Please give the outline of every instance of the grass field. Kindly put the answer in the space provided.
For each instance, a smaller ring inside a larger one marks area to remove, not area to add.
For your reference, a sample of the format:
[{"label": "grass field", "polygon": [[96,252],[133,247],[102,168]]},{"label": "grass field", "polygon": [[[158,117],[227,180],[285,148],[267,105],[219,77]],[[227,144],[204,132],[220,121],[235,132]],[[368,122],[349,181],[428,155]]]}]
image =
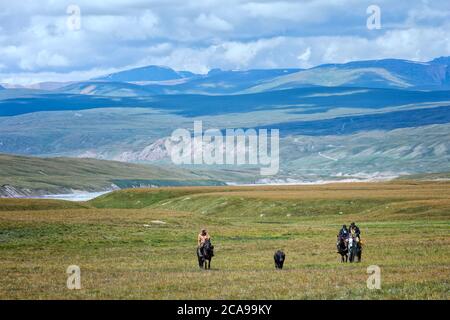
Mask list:
[{"label": "grass field", "polygon": [[[388,183],[361,183],[279,187],[210,187],[139,189],[118,191],[84,203],[70,203],[62,201],[0,199],[0,299],[7,299],[245,299],[450,299],[450,182],[397,181]],[[364,242],[363,261],[358,264],[341,264],[335,249],[335,237],[340,225],[354,221],[360,226]],[[201,227],[209,228],[216,250],[210,271],[199,270],[195,252],[197,234]],[[70,264],[81,267],[81,290],[68,290],[66,269]],[[378,265],[381,269],[381,290],[369,290],[366,286],[368,265]],[[273,252],[282,248],[288,257],[283,271],[275,271],[273,263]]]}]

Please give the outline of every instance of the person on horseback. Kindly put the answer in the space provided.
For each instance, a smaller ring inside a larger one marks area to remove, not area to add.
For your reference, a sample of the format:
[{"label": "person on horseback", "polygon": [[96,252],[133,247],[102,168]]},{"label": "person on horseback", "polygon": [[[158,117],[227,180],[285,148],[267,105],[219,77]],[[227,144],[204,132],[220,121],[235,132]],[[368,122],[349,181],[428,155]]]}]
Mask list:
[{"label": "person on horseback", "polygon": [[203,246],[206,240],[210,240],[211,238],[207,230],[206,229],[202,229],[198,236],[198,249],[199,257],[202,257],[203,255]]},{"label": "person on horseback", "polygon": [[346,249],[346,248],[349,235],[349,230],[348,230],[346,225],[343,225],[339,232],[337,236],[337,253],[342,253],[340,252]]},{"label": "person on horseback", "polygon": [[355,222],[352,222],[350,226],[350,227],[349,231],[351,235],[357,237],[359,241],[361,239],[360,232],[360,230],[358,226],[356,226]]},{"label": "person on horseback", "polygon": [[346,225],[343,225],[338,234],[338,237],[341,238],[347,239],[349,234],[349,230],[348,230]]},{"label": "person on horseback", "polygon": [[359,262],[361,261],[362,249],[363,241],[362,243],[361,237],[361,233],[359,227],[353,222],[352,222],[349,229],[350,233],[349,240],[349,260],[350,262],[354,262],[356,257],[358,263]]}]

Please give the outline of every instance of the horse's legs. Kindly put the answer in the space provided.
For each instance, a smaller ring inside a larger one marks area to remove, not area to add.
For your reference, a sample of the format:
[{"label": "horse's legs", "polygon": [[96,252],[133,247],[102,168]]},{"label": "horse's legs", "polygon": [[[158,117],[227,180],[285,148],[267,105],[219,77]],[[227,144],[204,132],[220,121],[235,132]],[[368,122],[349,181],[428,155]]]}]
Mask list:
[{"label": "horse's legs", "polygon": [[199,266],[201,268],[203,268],[204,259],[202,255],[200,247],[198,247],[197,250],[197,254]]}]

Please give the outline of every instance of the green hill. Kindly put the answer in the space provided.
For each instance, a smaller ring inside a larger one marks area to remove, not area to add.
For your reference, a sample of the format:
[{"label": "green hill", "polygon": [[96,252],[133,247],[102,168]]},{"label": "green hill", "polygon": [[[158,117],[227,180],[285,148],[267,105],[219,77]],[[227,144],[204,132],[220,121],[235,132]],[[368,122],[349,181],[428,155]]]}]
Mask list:
[{"label": "green hill", "polygon": [[203,178],[200,174],[174,167],[162,167],[151,165],[146,165],[91,159],[66,158],[62,157],[54,158],[42,158],[8,155],[0,154],[0,197],[6,197],[49,194],[70,193],[75,190],[92,191],[99,191],[127,187],[156,186],[185,185],[215,185],[222,184],[222,182]]},{"label": "green hill", "polygon": [[450,180],[450,172],[438,172],[434,173],[429,173],[417,174],[401,176],[396,179],[398,180],[408,180],[429,181]]}]

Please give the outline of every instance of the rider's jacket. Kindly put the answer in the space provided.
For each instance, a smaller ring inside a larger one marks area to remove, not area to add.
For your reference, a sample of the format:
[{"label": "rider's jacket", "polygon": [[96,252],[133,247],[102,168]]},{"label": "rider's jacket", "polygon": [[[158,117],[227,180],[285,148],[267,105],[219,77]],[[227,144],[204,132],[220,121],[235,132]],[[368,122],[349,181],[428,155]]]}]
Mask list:
[{"label": "rider's jacket", "polygon": [[353,235],[353,232],[356,236],[360,237],[360,231],[359,227],[355,226],[350,228],[350,231]]},{"label": "rider's jacket", "polygon": [[347,229],[341,228],[338,235],[340,236],[338,237],[342,237],[347,238],[349,233]]}]

